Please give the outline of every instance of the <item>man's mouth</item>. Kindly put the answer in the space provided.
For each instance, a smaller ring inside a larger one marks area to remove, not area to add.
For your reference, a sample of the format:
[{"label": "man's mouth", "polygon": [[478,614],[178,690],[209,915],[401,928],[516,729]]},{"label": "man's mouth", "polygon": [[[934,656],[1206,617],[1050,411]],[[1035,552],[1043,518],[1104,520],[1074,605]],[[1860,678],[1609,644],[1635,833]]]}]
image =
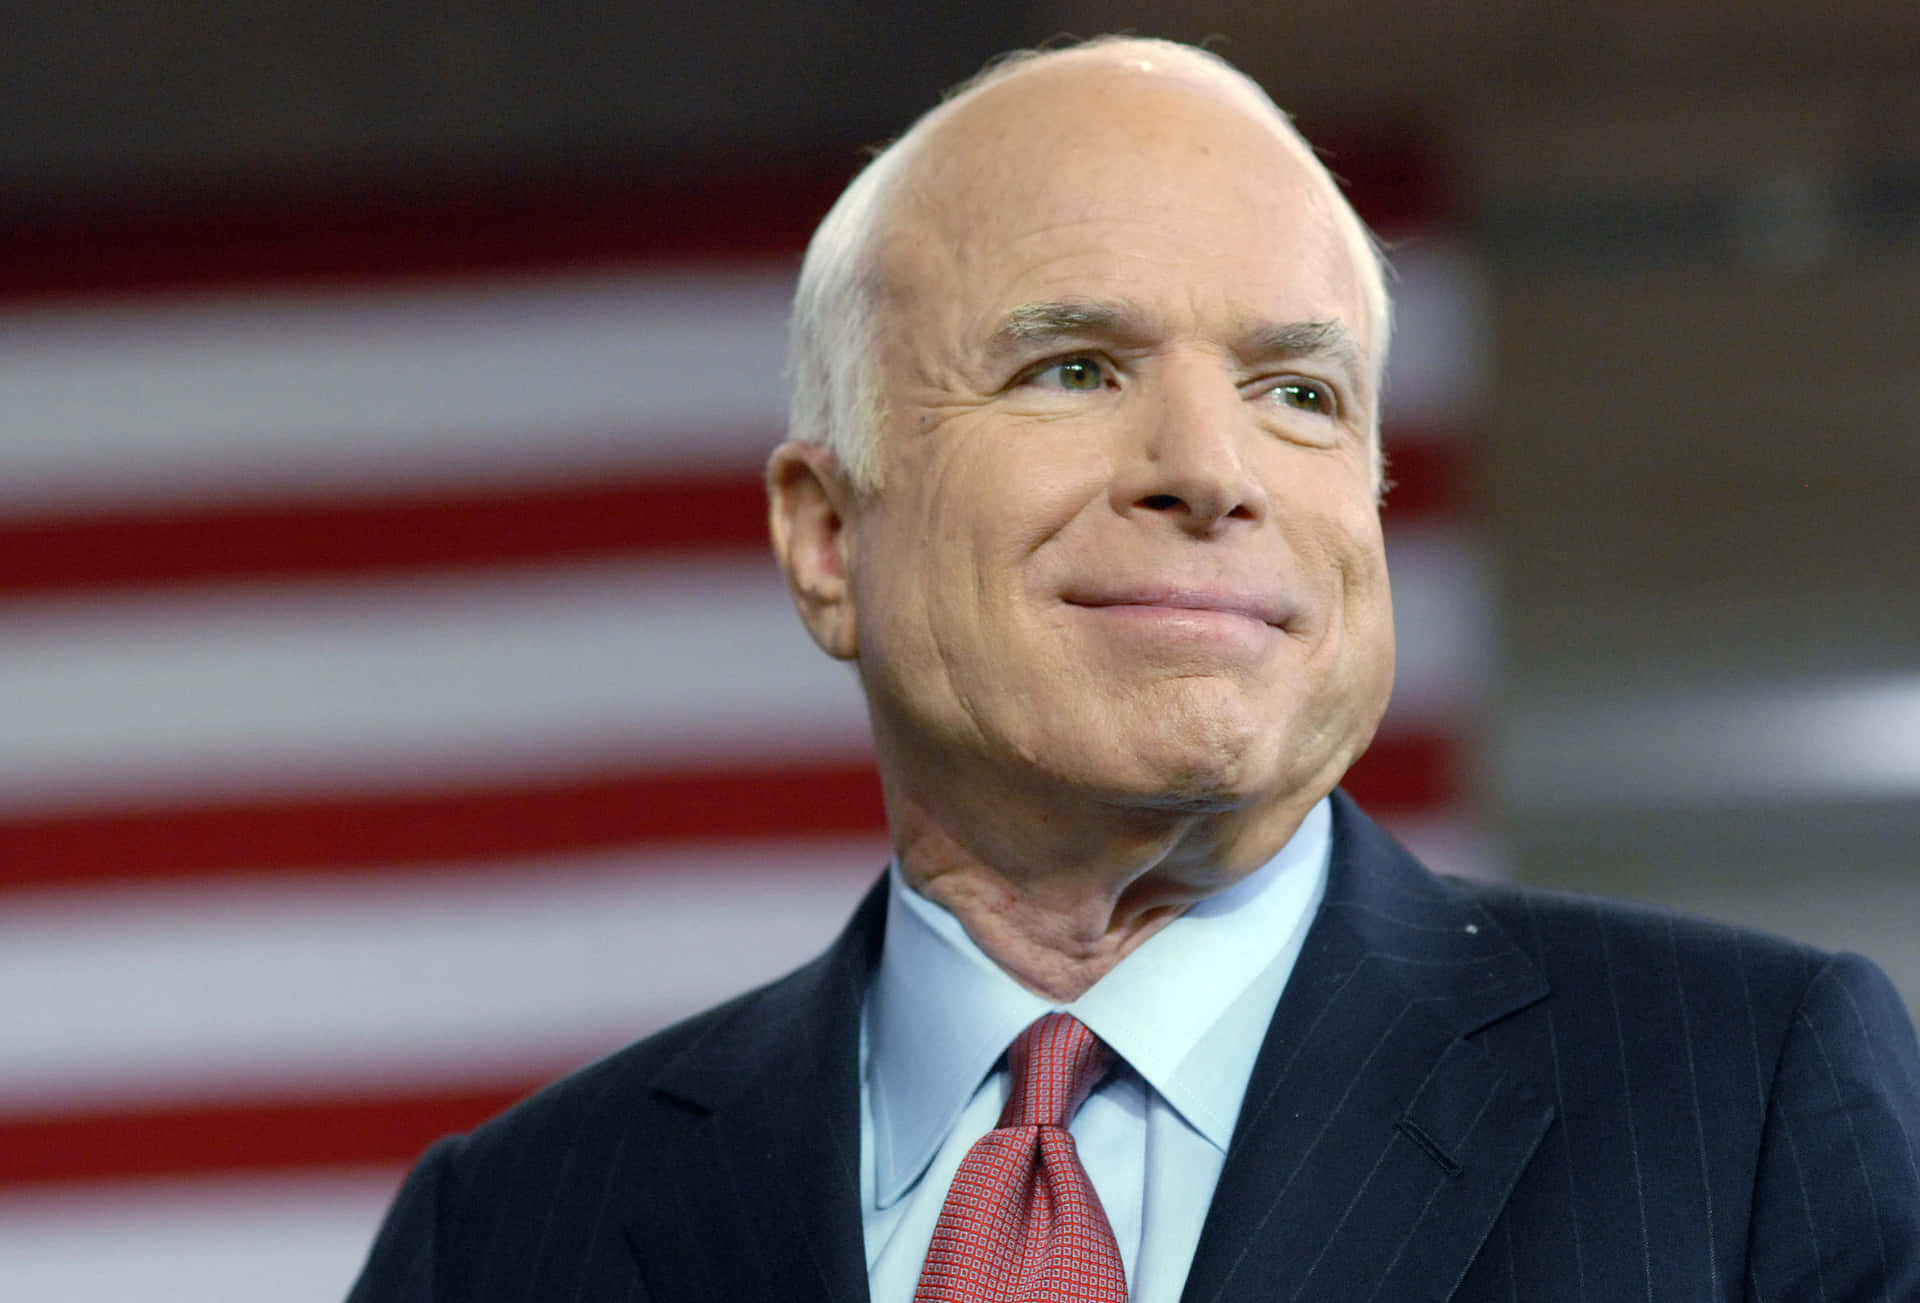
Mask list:
[{"label": "man's mouth", "polygon": [[1132,609],[1148,615],[1155,613],[1232,616],[1282,629],[1296,616],[1292,608],[1279,600],[1235,589],[1170,585],[1147,585],[1139,586],[1072,589],[1062,595],[1068,605],[1088,609],[1122,611]]}]

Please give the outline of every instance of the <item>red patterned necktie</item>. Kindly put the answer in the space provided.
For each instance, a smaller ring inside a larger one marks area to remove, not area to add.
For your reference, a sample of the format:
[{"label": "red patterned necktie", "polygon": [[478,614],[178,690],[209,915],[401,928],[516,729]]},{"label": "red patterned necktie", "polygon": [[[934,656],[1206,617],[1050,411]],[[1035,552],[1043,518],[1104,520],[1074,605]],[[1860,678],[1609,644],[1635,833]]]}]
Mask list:
[{"label": "red patterned necktie", "polygon": [[1121,1256],[1108,1219],[1079,1159],[1067,1124],[1111,1064],[1112,1052],[1070,1014],[1054,1013],[1042,1017],[1017,1036],[1008,1052],[1013,1086],[997,1127],[975,1143],[958,1169],[938,1219],[914,1303],[1125,1303],[1127,1290]]}]

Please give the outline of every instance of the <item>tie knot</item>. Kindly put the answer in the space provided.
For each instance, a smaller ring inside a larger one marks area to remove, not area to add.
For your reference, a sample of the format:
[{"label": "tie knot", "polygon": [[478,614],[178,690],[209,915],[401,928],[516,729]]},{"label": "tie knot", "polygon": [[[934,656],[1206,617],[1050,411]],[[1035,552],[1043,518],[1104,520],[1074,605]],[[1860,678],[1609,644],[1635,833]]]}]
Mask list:
[{"label": "tie knot", "polygon": [[1000,1128],[1037,1125],[1065,1126],[1113,1062],[1113,1052],[1082,1023],[1065,1013],[1050,1013],[1037,1020],[1017,1036],[1007,1052],[1013,1085],[999,1122]]}]

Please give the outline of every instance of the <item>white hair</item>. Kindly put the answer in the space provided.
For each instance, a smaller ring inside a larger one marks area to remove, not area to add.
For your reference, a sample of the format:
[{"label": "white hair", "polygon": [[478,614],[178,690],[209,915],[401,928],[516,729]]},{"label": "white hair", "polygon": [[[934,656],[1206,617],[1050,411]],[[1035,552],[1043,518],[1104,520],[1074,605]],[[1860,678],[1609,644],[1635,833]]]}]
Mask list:
[{"label": "white hair", "polygon": [[[940,121],[979,92],[1037,65],[1094,56],[1134,56],[1142,66],[1173,64],[1224,90],[1256,114],[1271,115],[1319,167],[1311,147],[1258,83],[1211,51],[1155,38],[1106,36],[1059,48],[1020,51],[999,57],[959,86],[874,157],[847,186],[814,233],[803,259],[789,325],[790,439],[829,445],[854,488],[867,493],[880,489],[878,442],[886,413],[880,377],[875,373],[882,297],[873,255],[893,203],[895,185],[920,141]],[[1383,373],[1391,328],[1391,305],[1386,287],[1387,265],[1379,244],[1329,177],[1339,235],[1360,275],[1373,343],[1376,391]],[[1382,484],[1383,459],[1376,425],[1372,440],[1373,482]]]}]

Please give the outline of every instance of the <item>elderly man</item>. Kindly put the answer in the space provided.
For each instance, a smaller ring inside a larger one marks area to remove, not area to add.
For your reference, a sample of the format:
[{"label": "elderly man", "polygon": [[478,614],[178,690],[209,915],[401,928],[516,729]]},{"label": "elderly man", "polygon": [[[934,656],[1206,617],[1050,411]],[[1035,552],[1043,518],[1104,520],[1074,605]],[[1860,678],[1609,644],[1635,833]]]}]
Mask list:
[{"label": "elderly man", "polygon": [[804,623],[825,652],[855,664],[870,707],[896,860],[843,935],[816,964],[598,1063],[426,1157],[399,1198],[354,1297],[360,1300],[1044,1300],[1915,1299],[1920,1293],[1920,1055],[1899,1000],[1871,965],[1693,921],[1429,876],[1334,788],[1381,718],[1393,671],[1392,622],[1378,516],[1377,407],[1389,312],[1373,245],[1326,172],[1259,89],[1210,54],[1122,39],[1001,63],[927,116],[853,182],[814,237],[796,301],[794,430],[768,465],[774,541]]}]

